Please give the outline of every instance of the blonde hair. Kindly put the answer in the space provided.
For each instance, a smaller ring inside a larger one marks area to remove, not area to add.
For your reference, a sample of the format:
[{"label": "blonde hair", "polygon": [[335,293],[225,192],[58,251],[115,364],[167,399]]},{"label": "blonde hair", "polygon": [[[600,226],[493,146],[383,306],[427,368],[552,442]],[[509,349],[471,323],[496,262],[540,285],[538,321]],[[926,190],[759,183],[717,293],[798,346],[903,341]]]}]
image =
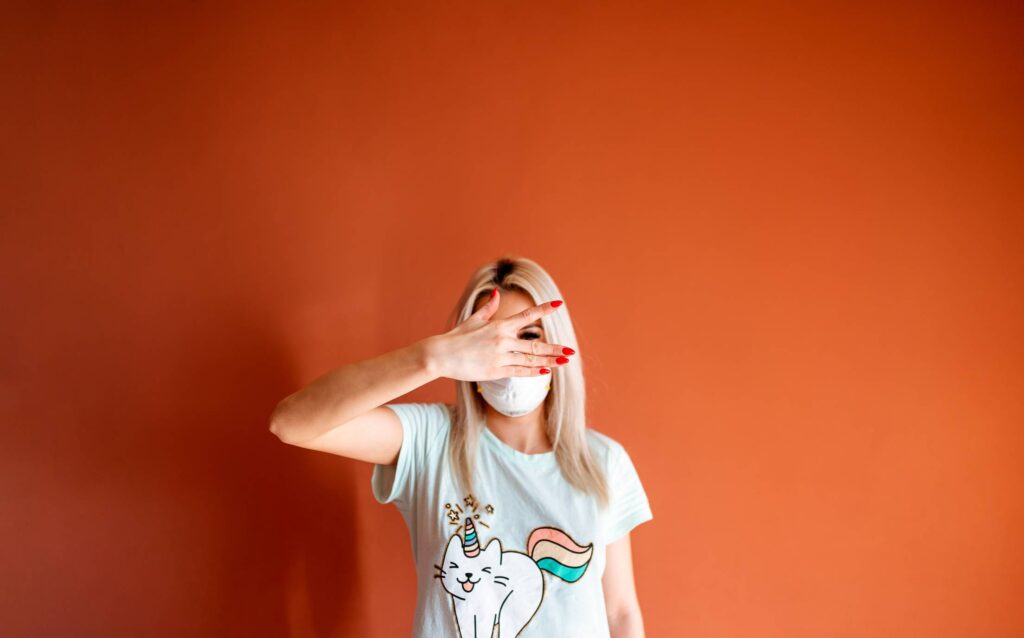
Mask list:
[{"label": "blonde hair", "polygon": [[[551,389],[544,402],[547,432],[564,479],[582,492],[595,495],[602,508],[608,504],[609,490],[605,475],[587,443],[585,408],[585,383],[579,347],[567,305],[540,319],[547,342],[571,347],[577,352],[569,365],[551,367]],[[486,298],[495,285],[506,291],[520,291],[532,299],[534,304],[564,298],[550,275],[534,261],[526,258],[506,255],[478,269],[470,278],[448,321],[448,330],[452,329],[472,315],[479,301]],[[457,481],[471,493],[480,437],[485,426],[486,407],[482,396],[474,390],[474,382],[456,380],[456,397],[449,440],[449,460]]]}]

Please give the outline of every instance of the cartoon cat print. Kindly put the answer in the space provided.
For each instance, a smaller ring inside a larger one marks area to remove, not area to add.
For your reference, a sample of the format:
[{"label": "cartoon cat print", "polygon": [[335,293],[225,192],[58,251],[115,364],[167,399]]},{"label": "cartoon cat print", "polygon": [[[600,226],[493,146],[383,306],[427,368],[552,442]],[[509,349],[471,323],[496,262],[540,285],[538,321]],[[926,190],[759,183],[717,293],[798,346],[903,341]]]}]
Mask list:
[{"label": "cartoon cat print", "polygon": [[542,603],[545,591],[544,571],[570,582],[576,582],[584,575],[593,553],[593,545],[581,546],[561,530],[553,527],[535,528],[529,535],[526,553],[504,549],[499,538],[492,538],[482,549],[472,518],[466,518],[463,538],[457,532],[450,537],[444,553],[442,565],[435,565],[443,588],[451,595],[454,613],[461,638],[516,637],[532,619]]}]

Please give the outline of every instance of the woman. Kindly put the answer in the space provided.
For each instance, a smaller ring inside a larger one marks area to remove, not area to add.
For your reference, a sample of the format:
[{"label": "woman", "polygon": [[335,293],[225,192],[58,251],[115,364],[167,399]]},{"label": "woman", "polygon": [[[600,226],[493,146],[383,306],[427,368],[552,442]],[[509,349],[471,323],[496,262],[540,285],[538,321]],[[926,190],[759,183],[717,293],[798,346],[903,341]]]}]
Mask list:
[{"label": "woman", "polygon": [[[469,281],[449,323],[450,330],[377,357],[336,368],[280,402],[271,419],[271,430],[285,443],[374,463],[371,488],[379,503],[395,503],[409,527],[418,577],[415,638],[516,636],[637,638],[645,634],[632,572],[629,530],[654,516],[636,471],[622,444],[586,426],[584,379],[572,322],[550,275],[531,259],[506,257],[480,268]],[[443,403],[387,403],[441,376],[456,381],[456,402],[452,407]]]}]

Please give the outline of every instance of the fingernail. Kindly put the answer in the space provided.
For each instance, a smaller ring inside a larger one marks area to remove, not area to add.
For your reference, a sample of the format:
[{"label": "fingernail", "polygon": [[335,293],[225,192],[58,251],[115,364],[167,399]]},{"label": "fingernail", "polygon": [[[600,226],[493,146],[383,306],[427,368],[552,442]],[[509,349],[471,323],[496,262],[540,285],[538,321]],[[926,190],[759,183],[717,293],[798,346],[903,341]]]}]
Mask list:
[{"label": "fingernail", "polygon": [[546,368],[541,368],[540,371],[541,374],[549,374],[550,372],[550,370]]},{"label": "fingernail", "polygon": [[561,305],[562,305],[563,301],[561,300],[555,300],[557,301],[552,301],[551,304],[553,307],[557,307]]},{"label": "fingernail", "polygon": [[490,294],[490,298],[492,298],[492,299],[496,296],[497,292],[497,287],[493,288]]},{"label": "fingernail", "polygon": [[569,355],[576,354],[574,350],[568,347],[563,347],[562,351],[563,353],[564,354]]},{"label": "fingernail", "polygon": [[556,359],[556,363],[560,364],[564,364],[569,362],[569,358],[562,356],[564,357],[559,357]]}]

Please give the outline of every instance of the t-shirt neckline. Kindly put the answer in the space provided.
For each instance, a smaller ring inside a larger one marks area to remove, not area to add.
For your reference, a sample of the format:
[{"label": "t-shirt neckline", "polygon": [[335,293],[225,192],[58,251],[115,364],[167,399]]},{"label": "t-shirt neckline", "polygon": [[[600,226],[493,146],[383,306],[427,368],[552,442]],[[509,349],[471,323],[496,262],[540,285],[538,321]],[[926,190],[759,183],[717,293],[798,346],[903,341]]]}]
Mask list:
[{"label": "t-shirt neckline", "polygon": [[547,466],[557,463],[556,452],[553,450],[532,454],[528,454],[514,448],[499,439],[486,424],[483,427],[483,432],[482,436],[493,449],[501,455],[515,462],[534,467]]}]

